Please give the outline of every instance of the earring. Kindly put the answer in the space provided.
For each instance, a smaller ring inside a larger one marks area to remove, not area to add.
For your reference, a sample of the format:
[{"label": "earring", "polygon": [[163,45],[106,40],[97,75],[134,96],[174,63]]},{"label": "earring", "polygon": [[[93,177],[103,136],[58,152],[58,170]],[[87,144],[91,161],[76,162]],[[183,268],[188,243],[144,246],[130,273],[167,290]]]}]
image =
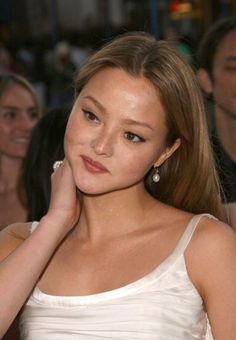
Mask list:
[{"label": "earring", "polygon": [[155,181],[155,183],[159,182],[160,178],[158,167],[154,167],[154,173],[152,177],[154,183]]}]

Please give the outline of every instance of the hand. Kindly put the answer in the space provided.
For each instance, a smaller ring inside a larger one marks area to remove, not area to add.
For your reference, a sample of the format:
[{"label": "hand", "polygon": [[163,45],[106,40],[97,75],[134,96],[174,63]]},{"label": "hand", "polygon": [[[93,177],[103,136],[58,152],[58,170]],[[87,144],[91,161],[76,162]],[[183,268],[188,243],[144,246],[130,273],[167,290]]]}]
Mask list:
[{"label": "hand", "polygon": [[73,178],[71,169],[67,160],[65,159],[60,167],[57,168],[53,173],[51,177],[52,185],[50,205],[48,211],[47,216],[54,221],[58,221],[59,224],[65,226],[68,231],[74,227],[77,222],[79,218],[80,212],[80,204],[77,193],[77,189]]}]

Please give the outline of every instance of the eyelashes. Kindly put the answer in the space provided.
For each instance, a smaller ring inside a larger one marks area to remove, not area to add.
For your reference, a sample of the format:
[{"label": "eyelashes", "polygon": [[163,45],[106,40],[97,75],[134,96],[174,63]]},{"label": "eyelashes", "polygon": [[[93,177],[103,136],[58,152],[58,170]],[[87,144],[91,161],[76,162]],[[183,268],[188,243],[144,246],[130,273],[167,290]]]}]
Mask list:
[{"label": "eyelashes", "polygon": [[142,137],[134,133],[130,132],[125,132],[125,134],[124,134],[126,139],[135,143],[141,142],[145,142],[145,139]]},{"label": "eyelashes", "polygon": [[84,115],[88,121],[95,122],[97,122],[98,124],[99,120],[98,117],[93,113],[89,111],[83,110]]},{"label": "eyelashes", "polygon": [[[137,134],[130,131],[125,131],[124,134],[125,139],[133,143],[142,143],[146,141],[144,138]],[[85,117],[87,121],[97,124],[101,123],[100,122],[99,118],[92,112],[91,111],[83,110],[82,110]]]},{"label": "eyelashes", "polygon": [[[11,110],[6,110],[2,115],[3,118],[10,121],[12,120],[12,121],[16,119],[20,119],[21,118],[21,114],[17,111]],[[34,110],[36,111],[29,111],[27,114],[29,119],[33,121],[39,119],[39,115],[38,111]]]}]

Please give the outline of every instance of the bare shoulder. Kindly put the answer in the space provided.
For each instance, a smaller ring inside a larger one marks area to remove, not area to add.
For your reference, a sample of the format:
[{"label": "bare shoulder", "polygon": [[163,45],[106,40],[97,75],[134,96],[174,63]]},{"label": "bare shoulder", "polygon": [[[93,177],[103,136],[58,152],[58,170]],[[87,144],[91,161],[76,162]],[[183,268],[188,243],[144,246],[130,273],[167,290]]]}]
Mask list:
[{"label": "bare shoulder", "polygon": [[207,286],[212,287],[213,282],[220,281],[224,277],[229,277],[236,272],[236,232],[228,225],[213,218],[203,217],[200,221],[194,234],[190,244],[186,251],[185,257],[188,271],[192,280],[199,289],[199,290],[203,292]]},{"label": "bare shoulder", "polygon": [[236,325],[235,321],[236,309],[236,234],[233,228],[228,225],[216,220],[205,217],[201,220],[186,251],[185,257],[187,270],[189,274],[190,279],[197,289],[202,298],[211,326],[214,339],[236,339]]},{"label": "bare shoulder", "polygon": [[13,223],[15,224],[10,225],[3,229],[0,233],[0,261],[10,254],[10,253],[14,250],[26,239],[27,239],[30,234],[30,229],[31,223]]},{"label": "bare shoulder", "polygon": [[209,251],[213,251],[213,250],[217,253],[222,251],[226,246],[235,245],[236,239],[236,232],[231,226],[216,219],[203,216],[199,222],[196,230],[193,237],[192,247],[193,249],[200,246],[202,250]]}]

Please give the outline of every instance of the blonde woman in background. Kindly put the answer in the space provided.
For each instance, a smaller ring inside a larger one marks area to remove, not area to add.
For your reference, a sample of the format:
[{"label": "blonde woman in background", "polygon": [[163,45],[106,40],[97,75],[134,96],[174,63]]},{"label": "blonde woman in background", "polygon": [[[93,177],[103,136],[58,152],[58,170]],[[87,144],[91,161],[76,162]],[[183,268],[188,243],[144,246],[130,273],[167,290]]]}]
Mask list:
[{"label": "blonde woman in background", "polygon": [[19,75],[13,74],[1,74],[0,77],[0,229],[4,228],[5,226],[14,222],[26,221],[27,212],[24,187],[21,181],[21,175],[23,160],[26,154],[31,131],[38,120],[40,116],[40,110],[37,97],[32,85],[26,79]]}]

